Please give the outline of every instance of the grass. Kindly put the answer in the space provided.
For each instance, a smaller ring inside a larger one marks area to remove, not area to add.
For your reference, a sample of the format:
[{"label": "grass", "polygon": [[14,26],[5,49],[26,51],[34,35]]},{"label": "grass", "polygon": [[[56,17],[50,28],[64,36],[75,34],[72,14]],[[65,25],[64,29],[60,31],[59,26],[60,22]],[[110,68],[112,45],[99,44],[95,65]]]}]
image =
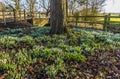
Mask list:
[{"label": "grass", "polygon": [[[57,35],[50,36],[49,33],[50,28],[48,27],[33,27],[26,30],[27,29],[14,29],[3,32],[0,32],[0,74],[7,74],[6,79],[11,79],[11,78],[15,79],[32,78],[34,79],[39,78],[52,78],[50,79],[62,78],[66,79],[71,78],[76,78],[76,77],[80,71],[74,71],[74,68],[72,67],[76,67],[76,64],[79,64],[86,61],[87,58],[92,55],[97,51],[99,50],[103,51],[114,50],[120,49],[120,34],[115,34],[98,30],[96,31],[87,29],[83,29],[73,28],[72,30],[76,33],[68,35],[67,34]],[[69,71],[72,70],[71,72]]]},{"label": "grass", "polygon": [[50,19],[46,18],[42,18],[38,19],[40,18],[36,18],[32,21],[34,21],[33,25],[39,26],[43,26],[48,23],[48,20]]},{"label": "grass", "polygon": [[[117,23],[120,23],[120,18],[110,18],[110,21],[113,21]],[[103,21],[104,23],[104,18],[100,18],[102,19],[99,19],[99,21]]]}]

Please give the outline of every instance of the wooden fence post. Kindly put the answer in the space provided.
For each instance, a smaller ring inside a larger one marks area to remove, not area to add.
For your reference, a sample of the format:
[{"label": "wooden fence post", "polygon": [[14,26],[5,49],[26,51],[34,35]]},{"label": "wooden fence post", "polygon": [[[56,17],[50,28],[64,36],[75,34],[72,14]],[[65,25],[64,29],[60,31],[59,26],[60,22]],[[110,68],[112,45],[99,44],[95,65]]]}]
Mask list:
[{"label": "wooden fence post", "polygon": [[2,10],[3,20],[4,25],[6,25],[5,13],[5,10]]},{"label": "wooden fence post", "polygon": [[78,22],[77,17],[76,15],[76,17],[76,25],[75,23],[76,27],[78,24],[77,20]]},{"label": "wooden fence post", "polygon": [[108,27],[110,23],[110,15],[112,14],[107,14],[109,15],[105,15],[104,20],[103,30],[107,31]]},{"label": "wooden fence post", "polygon": [[41,17],[40,13],[41,12],[37,12],[39,13],[39,22]]},{"label": "wooden fence post", "polygon": [[38,14],[36,11],[36,17],[37,19],[37,14]]},{"label": "wooden fence post", "polygon": [[19,15],[20,21],[22,21],[21,14],[21,10],[19,10]]},{"label": "wooden fence post", "polygon": [[17,10],[13,9],[14,21],[15,23],[17,19],[16,18],[16,11]]},{"label": "wooden fence post", "polygon": [[26,21],[26,10],[24,8],[24,21]]},{"label": "wooden fence post", "polygon": [[39,20],[40,18],[40,12],[38,12],[39,14]]},{"label": "wooden fence post", "polygon": [[109,12],[108,16],[107,25],[111,24],[110,23],[110,18],[111,14]]},{"label": "wooden fence post", "polygon": [[104,18],[103,30],[107,31],[107,23],[108,15],[105,15]]},{"label": "wooden fence post", "polygon": [[79,13],[75,13],[76,24],[74,25],[78,26],[78,25]]}]

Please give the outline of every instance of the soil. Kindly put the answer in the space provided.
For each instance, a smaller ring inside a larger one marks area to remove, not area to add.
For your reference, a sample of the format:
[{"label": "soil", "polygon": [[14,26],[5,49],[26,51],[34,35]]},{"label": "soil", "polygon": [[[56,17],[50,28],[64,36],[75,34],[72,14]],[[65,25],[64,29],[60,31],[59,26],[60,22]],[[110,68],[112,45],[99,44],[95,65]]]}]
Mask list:
[{"label": "soil", "polygon": [[[86,60],[87,61],[81,64],[76,67],[78,71],[79,70],[83,72],[82,73],[86,79],[120,79],[120,50],[111,50],[113,51],[109,51],[101,52],[103,51],[98,51],[92,56],[88,57],[88,59]],[[80,78],[82,79],[84,77]]]},{"label": "soil", "polygon": [[[71,62],[72,65],[75,65],[71,67],[69,62],[69,64],[66,63],[67,67],[67,71],[66,73],[62,73],[58,74],[56,78],[52,78],[55,79],[66,79],[66,76],[68,76],[68,78],[67,79],[120,79],[120,50],[111,50],[105,51],[97,50],[95,54],[91,56],[88,56],[87,60],[84,62],[83,63]],[[30,74],[29,77],[35,79],[52,79],[50,78],[46,75],[46,72],[44,68],[43,70],[38,73],[37,74],[33,72],[33,74]],[[74,74],[74,73],[78,73],[79,74]],[[33,69],[34,71],[34,67],[32,67]],[[60,75],[61,74],[63,75]]]},{"label": "soil", "polygon": [[28,22],[22,21],[20,22],[9,22],[5,24],[7,25],[5,25],[2,23],[0,23],[0,32],[2,32],[6,30],[11,29],[24,28],[32,27],[33,25]]}]

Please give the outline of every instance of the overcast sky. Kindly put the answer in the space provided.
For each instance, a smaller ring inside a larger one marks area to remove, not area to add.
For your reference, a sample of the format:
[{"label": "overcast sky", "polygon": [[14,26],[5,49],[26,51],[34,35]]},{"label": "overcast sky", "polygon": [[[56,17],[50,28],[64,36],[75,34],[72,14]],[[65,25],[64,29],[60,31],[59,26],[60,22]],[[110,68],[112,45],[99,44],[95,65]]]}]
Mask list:
[{"label": "overcast sky", "polygon": [[[106,2],[106,6],[104,7],[104,11],[108,13],[120,13],[120,0],[107,0]],[[0,2],[3,1],[5,0],[0,0]]]},{"label": "overcast sky", "polygon": [[105,12],[110,13],[120,13],[120,0],[107,0],[106,3],[106,5],[104,9],[105,9]]}]

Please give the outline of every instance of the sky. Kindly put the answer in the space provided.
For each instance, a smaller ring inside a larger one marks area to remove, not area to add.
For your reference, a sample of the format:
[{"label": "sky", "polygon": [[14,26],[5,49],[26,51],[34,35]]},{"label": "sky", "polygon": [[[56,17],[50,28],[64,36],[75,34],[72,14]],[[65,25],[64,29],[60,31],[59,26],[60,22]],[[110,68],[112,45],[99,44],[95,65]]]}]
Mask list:
[{"label": "sky", "polygon": [[[104,12],[111,13],[120,13],[120,0],[107,0],[105,4],[107,5],[103,8],[104,10]],[[0,0],[0,2],[4,2],[6,0]]]},{"label": "sky", "polygon": [[105,11],[105,12],[110,13],[120,13],[120,0],[107,0],[106,2],[106,6],[104,7]]}]

